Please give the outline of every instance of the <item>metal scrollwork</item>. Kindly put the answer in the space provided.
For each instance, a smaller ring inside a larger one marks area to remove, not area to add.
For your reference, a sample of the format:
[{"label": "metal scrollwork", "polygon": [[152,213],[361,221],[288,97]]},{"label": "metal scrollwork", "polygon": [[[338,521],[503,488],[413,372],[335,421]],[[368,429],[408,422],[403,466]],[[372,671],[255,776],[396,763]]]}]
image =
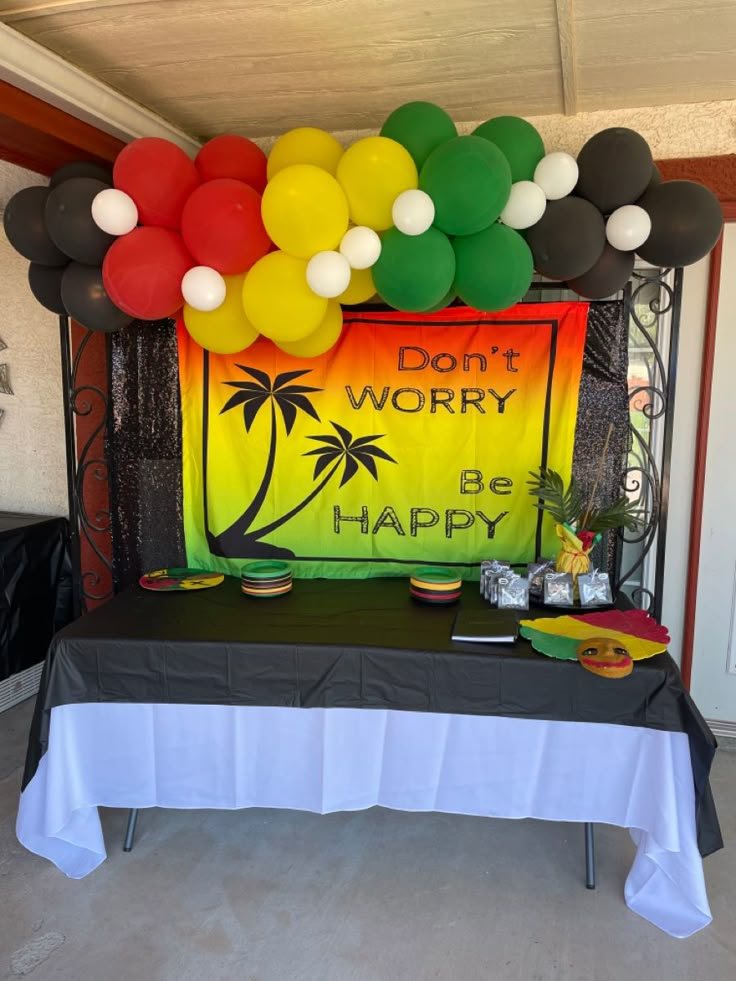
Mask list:
[{"label": "metal scrollwork", "polygon": [[[96,385],[80,380],[85,373],[85,363],[90,357],[89,346],[94,334],[87,330],[72,359],[72,351],[69,320],[61,316],[60,327],[62,358],[62,375],[65,397],[64,404],[67,451],[67,466],[72,562],[74,573],[75,613],[86,612],[90,605],[104,601],[113,595],[111,552],[109,541],[112,531],[111,513],[108,506],[99,506],[99,496],[92,489],[96,485],[107,485],[109,477],[108,460],[104,457],[110,408],[109,393]],[[80,444],[77,422],[80,418],[88,420],[84,440]],[[91,504],[92,500],[98,500],[96,506]],[[110,358],[106,346],[106,359]]]},{"label": "metal scrollwork", "polygon": [[[620,479],[621,490],[634,502],[639,522],[637,530],[617,532],[617,589],[625,591],[636,605],[661,615],[673,417],[673,407],[682,283],[682,270],[637,268],[622,294],[629,322],[629,359],[642,373],[640,378],[630,371],[629,397],[628,451]],[[535,284],[525,299],[532,301],[579,299],[574,292],[543,281]]]},{"label": "metal scrollwork", "polygon": [[636,504],[640,524],[636,531],[620,530],[619,535],[619,571],[616,588],[626,590],[635,604],[659,616],[661,611],[672,426],[675,372],[682,277],[681,270],[649,269],[635,271],[625,297],[630,323],[629,347],[631,359],[646,376],[630,380],[629,397],[629,453],[621,479],[622,489]]}]

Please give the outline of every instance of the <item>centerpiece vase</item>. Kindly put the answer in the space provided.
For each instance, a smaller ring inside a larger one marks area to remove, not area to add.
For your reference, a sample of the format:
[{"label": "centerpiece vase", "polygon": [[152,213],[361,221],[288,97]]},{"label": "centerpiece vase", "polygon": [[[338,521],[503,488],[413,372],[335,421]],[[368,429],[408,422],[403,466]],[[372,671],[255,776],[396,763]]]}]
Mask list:
[{"label": "centerpiece vase", "polygon": [[572,575],[576,593],[577,595],[577,576],[590,572],[590,553],[594,545],[595,533],[583,530],[574,532],[569,526],[560,523],[556,525],[556,532],[562,546],[556,557],[556,571]]}]

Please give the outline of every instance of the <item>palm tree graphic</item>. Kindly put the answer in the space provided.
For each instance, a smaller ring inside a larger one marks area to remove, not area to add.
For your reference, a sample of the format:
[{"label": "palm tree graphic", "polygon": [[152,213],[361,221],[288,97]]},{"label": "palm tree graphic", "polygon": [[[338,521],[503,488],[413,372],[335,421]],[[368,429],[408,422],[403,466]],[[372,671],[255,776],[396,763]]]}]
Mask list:
[{"label": "palm tree graphic", "polygon": [[328,481],[342,461],[344,465],[343,475],[339,487],[344,486],[358,471],[361,464],[378,481],[376,458],[396,463],[392,457],[382,449],[371,444],[373,440],[383,438],[383,434],[374,434],[353,440],[352,434],[345,428],[334,422],[330,422],[338,433],[338,437],[314,435],[307,438],[327,445],[309,451],[303,456],[317,456],[313,477],[314,480],[333,462],[334,466],[317,489],[318,491]]},{"label": "palm tree graphic", "polygon": [[292,383],[311,370],[300,370],[278,374],[273,380],[264,372],[248,366],[236,366],[255,381],[233,381],[223,383],[237,390],[224,405],[220,414],[242,405],[245,429],[248,434],[260,409],[269,402],[271,410],[271,433],[265,469],[258,489],[243,513],[224,531],[216,536],[210,536],[210,551],[226,557],[279,556],[295,557],[293,552],[261,541],[263,537],[285,524],[310,504],[342,466],[341,488],[363,467],[378,481],[377,459],[397,463],[386,451],[373,444],[385,434],[375,434],[354,439],[352,433],[336,422],[330,422],[338,435],[311,435],[308,439],[324,444],[303,454],[316,457],[313,479],[322,478],[306,497],[287,512],[259,528],[252,529],[252,525],[266,498],[273,476],[278,440],[277,405],[280,411],[287,437],[291,434],[298,412],[302,411],[318,421],[322,421],[307,395],[324,390],[316,387]]}]

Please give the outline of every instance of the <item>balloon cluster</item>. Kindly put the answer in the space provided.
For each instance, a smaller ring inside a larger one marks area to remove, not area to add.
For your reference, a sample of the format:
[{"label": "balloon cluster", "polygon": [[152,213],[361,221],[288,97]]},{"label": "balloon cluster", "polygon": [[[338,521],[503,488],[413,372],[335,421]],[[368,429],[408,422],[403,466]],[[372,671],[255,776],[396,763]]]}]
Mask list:
[{"label": "balloon cluster", "polygon": [[105,166],[80,161],[62,166],[52,176],[49,186],[31,186],[18,191],[8,202],[4,214],[4,228],[10,244],[30,262],[28,278],[32,293],[43,306],[57,314],[69,313],[82,323],[103,331],[113,331],[130,323],[131,318],[111,302],[103,286],[102,263],[115,239],[114,235],[102,230],[93,219],[92,205],[100,196],[112,194],[112,172]]},{"label": "balloon cluster", "polygon": [[28,187],[12,197],[5,211],[5,228],[10,243],[31,262],[28,281],[36,298],[53,312],[66,313],[92,330],[113,331],[133,320],[157,320],[181,315],[188,332],[204,347],[219,354],[240,352],[262,334],[290,354],[308,358],[326,352],[340,336],[343,306],[365,302],[377,293],[388,305],[405,312],[433,312],[456,299],[482,311],[503,310],[523,298],[535,273],[569,283],[582,297],[610,296],[629,280],[636,253],[656,266],[681,266],[698,260],[714,246],[723,225],[720,204],[707,188],[689,181],[662,182],[645,139],[627,128],[608,129],[589,139],[576,158],[564,152],[547,152],[536,128],[518,116],[495,117],[462,137],[446,111],[431,103],[411,102],[391,112],[378,135],[360,139],[346,150],[332,135],[309,126],[291,130],[277,140],[268,158],[255,143],[234,134],[216,137],[203,146],[193,161],[173,143],[155,137],[136,140],[121,151],[111,172],[92,164],[69,164],[55,173],[49,187]]},{"label": "balloon cluster", "polygon": [[[221,310],[219,326],[225,336],[224,349],[235,352],[253,341],[257,335],[244,316],[240,294],[245,271],[272,247],[261,218],[261,194],[266,183],[266,155],[253,142],[237,136],[220,136],[201,148],[194,163],[176,144],[155,137],[135,140],[120,152],[111,171],[90,162],[65,165],[52,176],[49,187],[28,187],[15,194],[6,207],[3,224],[10,243],[31,262],[28,281],[36,298],[52,312],[65,313],[89,329],[112,332],[136,320],[160,320],[178,315],[190,295],[201,317],[208,311]],[[220,342],[212,331],[208,336],[217,351]],[[229,295],[237,296],[238,304],[226,303]]]},{"label": "balloon cluster", "polygon": [[[515,183],[501,220],[524,230],[538,272],[548,278],[565,281],[580,295],[591,299],[604,298],[621,289],[631,276],[636,254],[654,266],[669,267],[689,265],[706,255],[717,242],[723,223],[721,205],[709,189],[692,181],[678,180],[664,182],[653,161],[651,151],[643,136],[627,128],[609,128],[588,139],[576,159],[565,153],[551,153],[542,159],[535,170],[532,182]],[[536,186],[544,193],[545,201],[532,189]]]}]

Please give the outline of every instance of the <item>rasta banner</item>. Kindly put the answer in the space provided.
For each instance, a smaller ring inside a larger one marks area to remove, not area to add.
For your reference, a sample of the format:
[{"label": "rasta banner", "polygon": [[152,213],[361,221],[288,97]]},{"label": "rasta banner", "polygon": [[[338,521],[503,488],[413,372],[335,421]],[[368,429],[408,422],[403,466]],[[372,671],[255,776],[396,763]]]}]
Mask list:
[{"label": "rasta banner", "polygon": [[526,485],[529,471],[548,466],[570,477],[588,306],[578,302],[520,305],[494,315],[456,307],[433,314],[346,311],[344,332],[335,346],[319,358],[301,359],[285,354],[263,338],[238,355],[215,355],[202,350],[180,325],[178,335],[183,426],[184,521],[188,565],[237,574],[245,560],[263,557],[287,558],[297,576],[357,577],[405,574],[417,563],[448,564],[468,578],[477,577],[479,561],[493,556],[521,564],[557,550],[554,526],[535,510]]}]

